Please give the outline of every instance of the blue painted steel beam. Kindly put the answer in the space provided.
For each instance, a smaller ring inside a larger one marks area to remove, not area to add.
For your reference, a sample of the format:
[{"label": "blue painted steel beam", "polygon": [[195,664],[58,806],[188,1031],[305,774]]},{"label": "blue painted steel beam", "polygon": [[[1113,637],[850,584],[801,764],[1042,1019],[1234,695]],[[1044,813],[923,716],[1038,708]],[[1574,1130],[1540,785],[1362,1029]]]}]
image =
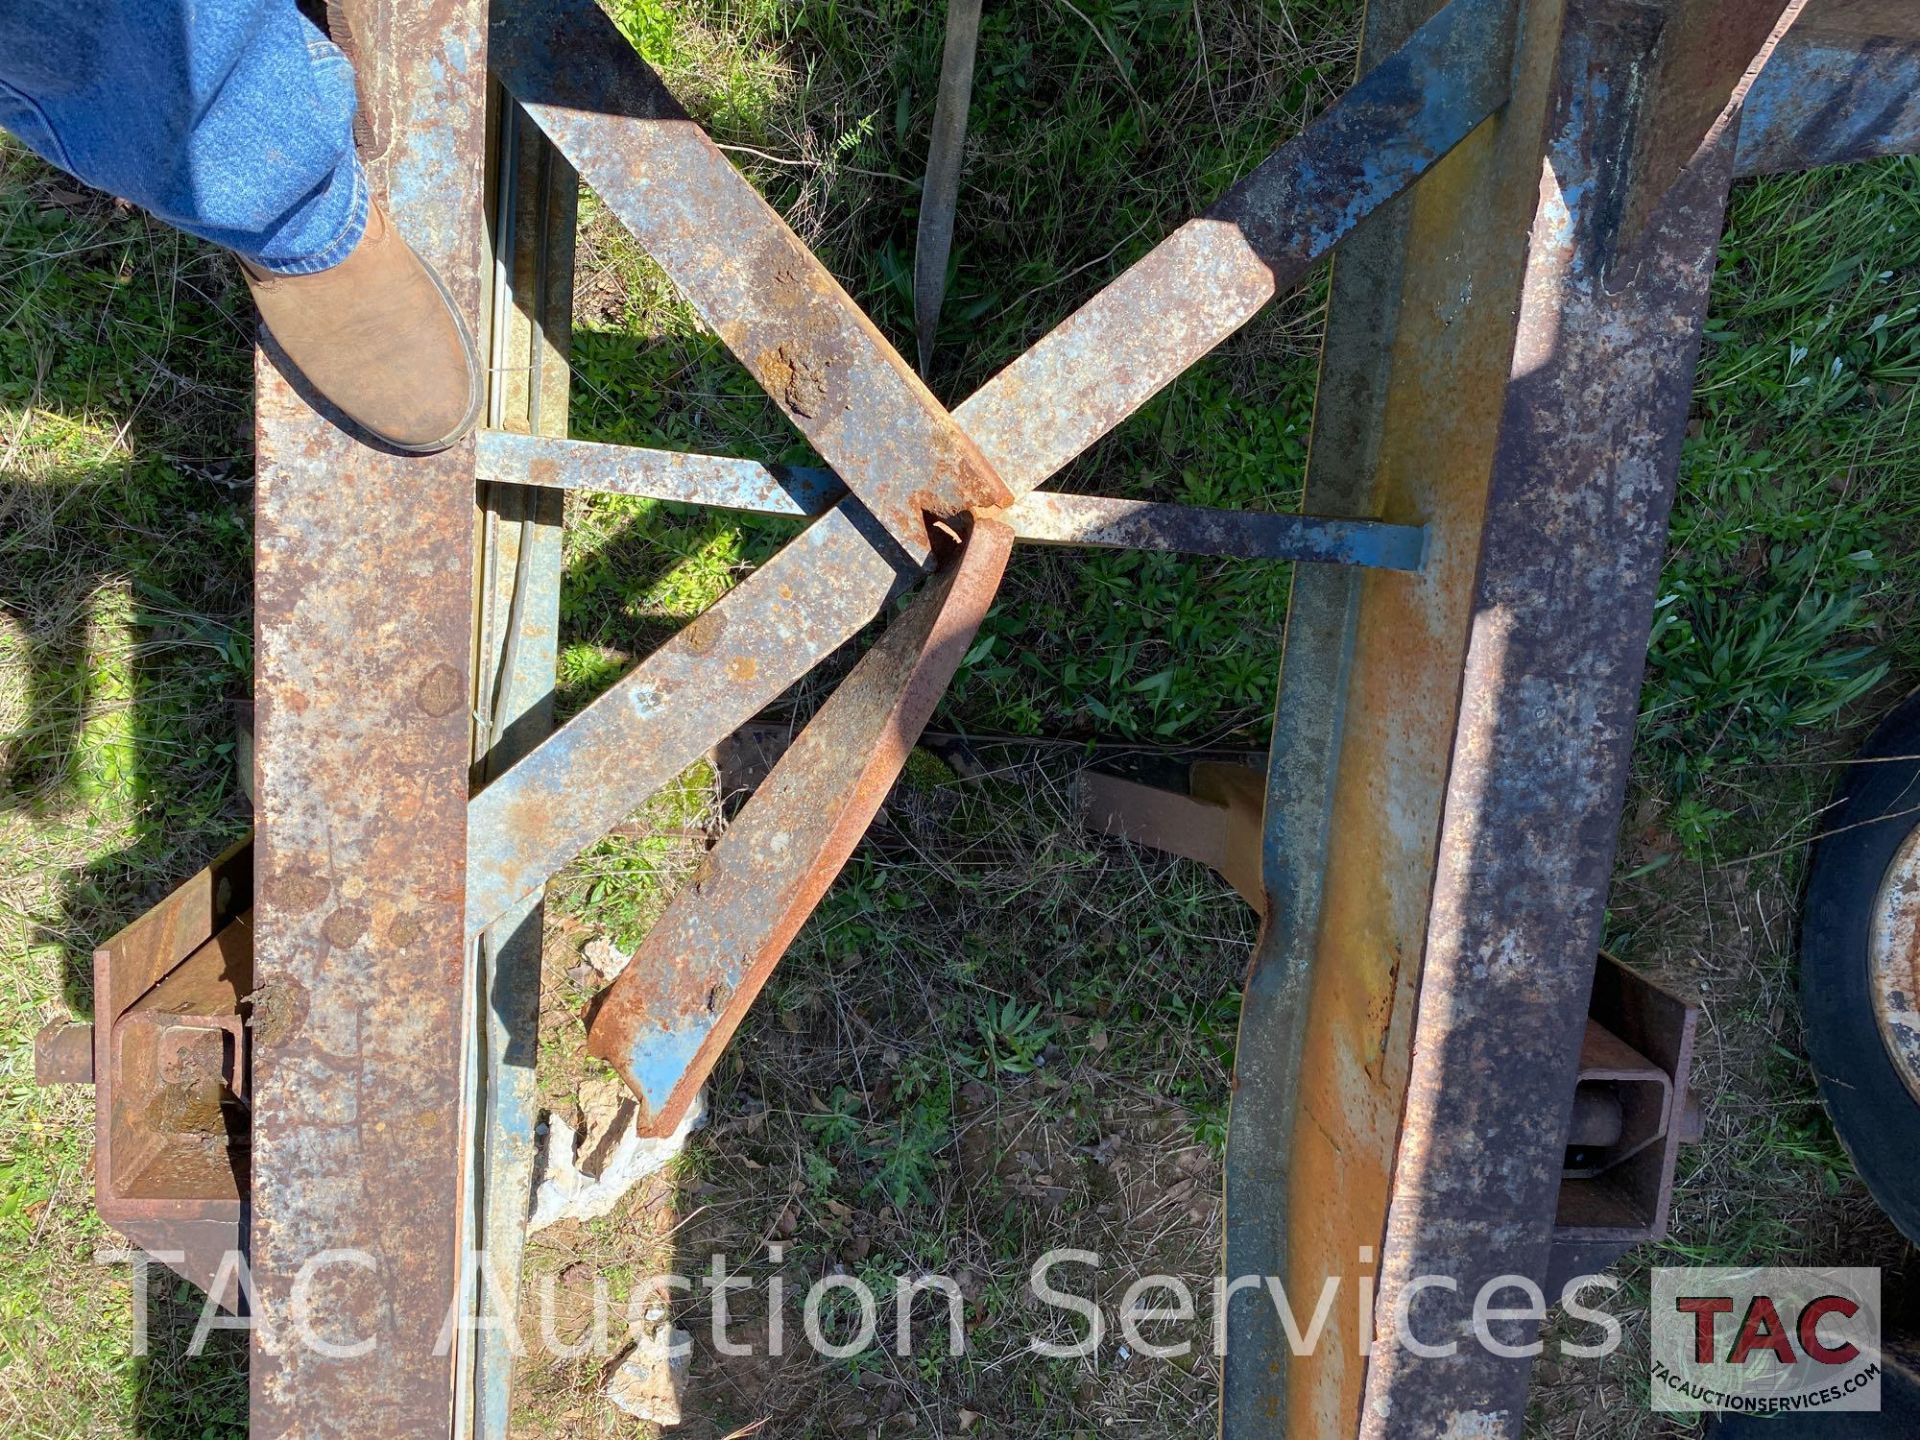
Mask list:
[{"label": "blue painted steel beam", "polygon": [[1887,155],[1920,153],[1920,6],[1904,34],[1850,34],[1821,28],[1817,10],[1785,37],[1755,81],[1745,101],[1735,157],[1737,174],[1750,175],[1787,172]]},{"label": "blue painted steel beam", "polygon": [[[496,89],[495,208],[489,423],[564,436],[570,389],[568,357],[578,185],[574,171]],[[475,944],[475,1112],[480,1130],[472,1175],[475,1221],[490,1283],[468,1298],[475,1318],[493,1318],[502,1306],[517,1309],[536,1154],[538,1021],[544,924],[543,893],[538,891],[507,910]],[[485,517],[479,629],[475,756],[487,778],[503,774],[552,730],[562,562],[563,496],[550,490],[490,483],[481,475],[480,495]],[[518,1332],[479,1325],[467,1350],[471,1369],[460,1394],[469,1403],[455,1440],[507,1440]]]},{"label": "blue painted steel beam", "polygon": [[[1417,570],[1424,551],[1424,528],[1376,521],[1228,510],[1032,490],[1001,516],[1020,541],[1043,544],[1157,550],[1207,556],[1346,564],[1397,570]],[[821,515],[845,497],[845,489],[831,470],[767,465],[748,460],[487,431],[479,440],[480,477],[499,482],[626,494],[665,501],[804,518]]]}]

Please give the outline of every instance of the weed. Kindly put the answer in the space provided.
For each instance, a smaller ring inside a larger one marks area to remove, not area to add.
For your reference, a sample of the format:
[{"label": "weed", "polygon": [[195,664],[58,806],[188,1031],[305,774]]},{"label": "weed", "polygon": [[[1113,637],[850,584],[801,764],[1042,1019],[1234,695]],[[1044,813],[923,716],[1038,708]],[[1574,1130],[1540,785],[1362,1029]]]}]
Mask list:
[{"label": "weed", "polygon": [[962,1059],[962,1065],[984,1079],[1026,1075],[1045,1062],[1045,1051],[1055,1032],[1053,1026],[1042,1022],[1042,1006],[1037,1003],[1023,1009],[1015,999],[1006,999],[997,1007],[990,1006],[974,1023],[981,1047],[973,1056]]}]

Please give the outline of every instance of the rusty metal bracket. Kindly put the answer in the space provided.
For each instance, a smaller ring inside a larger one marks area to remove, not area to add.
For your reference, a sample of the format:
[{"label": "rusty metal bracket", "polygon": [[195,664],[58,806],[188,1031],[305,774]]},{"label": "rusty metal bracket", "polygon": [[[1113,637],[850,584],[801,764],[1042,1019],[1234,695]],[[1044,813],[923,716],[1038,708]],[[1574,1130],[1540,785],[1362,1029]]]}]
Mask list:
[{"label": "rusty metal bracket", "polygon": [[[1690,1084],[1698,1009],[1602,952],[1594,974],[1555,1211],[1546,1287],[1553,1294],[1573,1275],[1601,1271],[1632,1247],[1666,1235],[1679,1147],[1700,1139],[1700,1115]],[[1591,1118],[1595,1099],[1608,1126],[1580,1133],[1583,1101]]]},{"label": "rusty metal bracket", "polygon": [[944,300],[964,154],[981,14],[981,0],[948,0],[946,31],[926,174],[921,193],[914,268],[915,325],[921,372],[928,373]]},{"label": "rusty metal bracket", "polygon": [[91,1070],[96,1104],[95,1199],[100,1219],[144,1250],[166,1254],[170,1265],[230,1311],[242,1309],[238,1272],[227,1257],[247,1254],[252,1160],[250,1054],[243,1020],[253,986],[253,849],[246,840],[234,846],[95,951]]},{"label": "rusty metal bracket", "polygon": [[1265,917],[1267,899],[1261,878],[1260,839],[1263,827],[1265,790],[1263,773],[1247,765],[1200,761],[1189,768],[1184,792],[1093,769],[1080,776],[1078,798],[1082,821],[1093,830],[1197,861],[1220,873],[1255,911]]}]

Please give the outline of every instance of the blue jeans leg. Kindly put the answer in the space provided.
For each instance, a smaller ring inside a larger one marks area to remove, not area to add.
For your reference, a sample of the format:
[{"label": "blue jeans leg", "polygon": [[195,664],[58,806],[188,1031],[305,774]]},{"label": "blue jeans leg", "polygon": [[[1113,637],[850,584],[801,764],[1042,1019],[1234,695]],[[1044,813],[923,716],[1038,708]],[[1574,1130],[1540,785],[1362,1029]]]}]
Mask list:
[{"label": "blue jeans leg", "polygon": [[351,139],[356,100],[350,64],[287,0],[0,0],[0,126],[80,180],[143,207],[171,225],[226,247],[266,270],[284,274],[313,273],[346,259],[365,229],[369,194]]}]

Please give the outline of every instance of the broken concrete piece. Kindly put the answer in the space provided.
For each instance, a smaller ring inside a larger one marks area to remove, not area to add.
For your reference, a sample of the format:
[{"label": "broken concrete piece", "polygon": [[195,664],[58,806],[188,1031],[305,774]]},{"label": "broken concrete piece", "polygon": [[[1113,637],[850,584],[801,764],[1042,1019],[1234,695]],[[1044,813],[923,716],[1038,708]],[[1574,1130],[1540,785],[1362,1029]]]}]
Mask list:
[{"label": "broken concrete piece", "polygon": [[582,951],[582,958],[598,975],[603,981],[610,982],[622,972],[631,958],[631,954],[620,949],[609,937],[596,937],[585,945]]},{"label": "broken concrete piece", "polygon": [[625,1135],[633,1130],[639,1106],[632,1093],[617,1076],[589,1078],[581,1084],[578,1099],[581,1121],[575,1144],[575,1162],[585,1175],[596,1178],[602,1174]]},{"label": "broken concrete piece", "polygon": [[642,1338],[609,1379],[606,1390],[609,1400],[618,1408],[639,1419],[661,1426],[674,1426],[682,1422],[682,1405],[690,1355],[690,1336],[665,1322]]},{"label": "broken concrete piece", "polygon": [[688,1135],[705,1120],[705,1102],[702,1090],[673,1134],[663,1139],[644,1138],[634,1131],[630,1115],[617,1134],[601,1137],[614,1143],[596,1147],[597,1173],[589,1174],[581,1165],[581,1136],[558,1114],[549,1117],[542,1177],[536,1190],[529,1231],[538,1231],[565,1219],[588,1220],[608,1214],[639,1181],[663,1168],[684,1147]]}]

